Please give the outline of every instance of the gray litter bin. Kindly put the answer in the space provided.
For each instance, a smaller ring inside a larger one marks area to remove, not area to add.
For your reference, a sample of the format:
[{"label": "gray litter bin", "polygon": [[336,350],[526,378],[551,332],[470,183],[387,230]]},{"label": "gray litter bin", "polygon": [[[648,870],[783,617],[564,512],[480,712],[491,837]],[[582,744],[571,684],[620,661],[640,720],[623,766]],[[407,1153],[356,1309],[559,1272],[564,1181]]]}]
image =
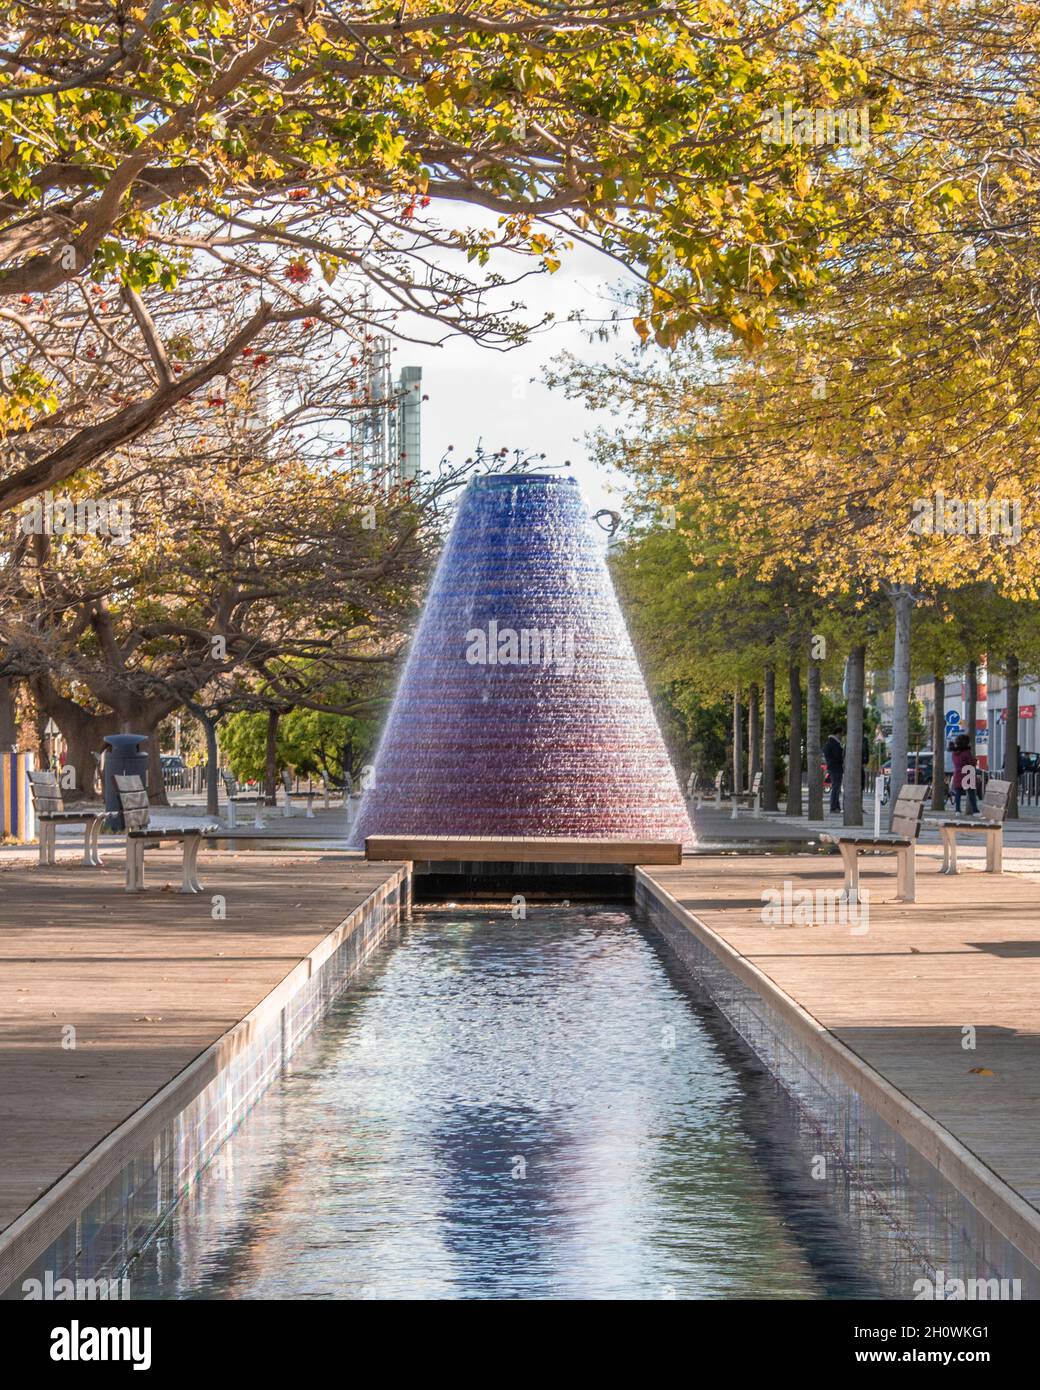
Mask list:
[{"label": "gray litter bin", "polygon": [[148,753],[141,750],[141,745],[148,742],[148,736],[133,734],[108,735],[102,740],[107,746],[104,761],[104,790],[105,808],[109,811],[108,826],[110,830],[125,830],[125,825],[115,776],[138,775],[147,786],[149,759]]}]

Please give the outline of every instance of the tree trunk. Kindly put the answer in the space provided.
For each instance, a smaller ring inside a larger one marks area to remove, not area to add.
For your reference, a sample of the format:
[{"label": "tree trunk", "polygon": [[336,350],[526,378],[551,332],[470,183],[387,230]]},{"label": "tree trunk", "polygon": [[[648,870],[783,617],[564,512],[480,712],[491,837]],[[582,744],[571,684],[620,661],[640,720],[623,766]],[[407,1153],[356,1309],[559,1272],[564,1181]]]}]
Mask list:
[{"label": "tree trunk", "polygon": [[823,773],[821,765],[822,748],[821,725],[821,670],[819,662],[810,657],[808,665],[806,717],[806,751],[808,794],[808,820],[823,820]]},{"label": "tree trunk", "polygon": [[[47,676],[30,677],[30,686],[39,715],[40,730],[49,718],[53,718],[67,744],[66,768],[74,768],[74,783],[63,787],[63,798],[69,804],[96,799],[94,784],[97,766],[93,753],[104,751],[103,737],[120,731],[121,726],[118,715],[112,712],[97,714],[84,710],[76,702],[57,693]],[[41,737],[40,746],[42,760],[44,745]]]},{"label": "tree trunk", "polygon": [[913,597],[908,589],[901,587],[892,596],[895,612],[895,631],[893,673],[893,720],[891,753],[890,808],[894,808],[895,801],[906,780],[909,750],[909,712],[911,665],[910,640]]},{"label": "tree trunk", "polygon": [[207,754],[206,771],[206,789],[207,799],[206,814],[214,817],[219,816],[219,752],[217,738],[217,730],[220,716],[211,714],[207,709],[189,700],[184,707],[196,718],[203,728]]},{"label": "tree trunk", "polygon": [[846,667],[847,706],[846,729],[846,747],[843,780],[843,825],[860,827],[863,823],[863,775],[862,746],[864,722],[865,672],[866,645],[857,645],[851,649]]},{"label": "tree trunk", "polygon": [[116,715],[96,716],[83,713],[74,716],[67,708],[53,716],[66,742],[67,750],[66,770],[70,766],[75,769],[74,786],[65,785],[64,780],[69,774],[63,770],[63,800],[68,804],[96,799],[94,785],[98,764],[93,754],[105,751],[104,736],[119,731],[119,723]]},{"label": "tree trunk", "polygon": [[755,777],[761,770],[761,740],[759,690],[757,683],[752,683],[749,688],[748,709],[748,786],[750,790]]},{"label": "tree trunk", "polygon": [[732,759],[733,785],[732,789],[734,797],[744,790],[743,781],[743,749],[742,712],[739,686],[734,690],[733,699],[733,742]]},{"label": "tree trunk", "polygon": [[7,752],[17,744],[18,734],[16,710],[15,688],[12,679],[0,677],[0,752]]},{"label": "tree trunk", "polygon": [[206,775],[207,815],[217,816],[219,812],[219,752],[217,740],[217,731],[218,719],[207,714],[202,718],[207,754]]},{"label": "tree trunk", "polygon": [[1009,654],[1006,658],[1006,730],[1004,764],[1004,777],[1012,783],[1008,802],[1007,819],[1018,819],[1018,764],[1019,742],[1018,734],[1019,714],[1019,661],[1017,655]]},{"label": "tree trunk", "polygon": [[268,713],[265,753],[265,796],[266,804],[272,806],[276,805],[276,789],[278,769],[277,764],[277,738],[280,712],[272,709]]},{"label": "tree trunk", "polygon": [[763,705],[762,794],[762,809],[774,812],[778,809],[775,742],[776,732],[775,687],[775,668],[771,665],[766,667],[764,674]]},{"label": "tree trunk", "polygon": [[786,815],[801,817],[802,811],[801,715],[801,688],[799,663],[796,656],[789,661],[790,721],[788,757],[788,780],[786,808]]},{"label": "tree trunk", "polygon": [[150,804],[155,805],[168,806],[169,802],[166,791],[162,772],[160,744],[158,730],[161,719],[156,719],[153,724],[142,723],[140,727],[131,731],[145,734],[148,740],[144,750],[148,755],[149,762],[147,780],[147,788]]},{"label": "tree trunk", "polygon": [[941,811],[945,808],[945,673],[935,675],[933,686],[933,730],[932,735],[933,751],[932,810]]},{"label": "tree trunk", "polygon": [[970,740],[970,750],[974,755],[976,744],[976,733],[978,697],[978,669],[976,660],[968,663],[966,685],[966,715],[967,733]]}]

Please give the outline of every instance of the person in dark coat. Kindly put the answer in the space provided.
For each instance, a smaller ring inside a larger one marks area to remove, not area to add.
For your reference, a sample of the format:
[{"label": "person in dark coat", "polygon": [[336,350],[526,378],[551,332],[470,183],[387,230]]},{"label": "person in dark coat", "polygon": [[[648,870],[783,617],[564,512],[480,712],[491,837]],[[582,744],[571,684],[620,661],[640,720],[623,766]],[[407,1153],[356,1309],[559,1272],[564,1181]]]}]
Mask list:
[{"label": "person in dark coat", "polygon": [[844,750],[838,735],[832,732],[823,746],[823,755],[830,781],[830,811],[835,812],[841,811],[840,798],[844,764]]},{"label": "person in dark coat", "polygon": [[971,775],[965,777],[965,770],[968,766],[977,767],[976,757],[971,748],[971,740],[967,734],[961,734],[954,740],[952,760],[953,764],[952,787],[954,794],[956,814],[960,814],[962,795],[966,790],[968,802],[968,814],[973,815],[978,814],[978,802],[975,787],[977,783]]}]

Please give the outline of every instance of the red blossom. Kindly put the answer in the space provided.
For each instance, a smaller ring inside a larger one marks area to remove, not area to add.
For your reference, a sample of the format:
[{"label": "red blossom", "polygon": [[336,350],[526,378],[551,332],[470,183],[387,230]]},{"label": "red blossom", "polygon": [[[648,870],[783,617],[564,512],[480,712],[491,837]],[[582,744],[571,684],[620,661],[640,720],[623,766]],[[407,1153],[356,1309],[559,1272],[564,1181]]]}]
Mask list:
[{"label": "red blossom", "polygon": [[308,282],[312,276],[312,270],[303,259],[298,259],[289,263],[285,272],[285,276],[291,283],[300,284]]}]

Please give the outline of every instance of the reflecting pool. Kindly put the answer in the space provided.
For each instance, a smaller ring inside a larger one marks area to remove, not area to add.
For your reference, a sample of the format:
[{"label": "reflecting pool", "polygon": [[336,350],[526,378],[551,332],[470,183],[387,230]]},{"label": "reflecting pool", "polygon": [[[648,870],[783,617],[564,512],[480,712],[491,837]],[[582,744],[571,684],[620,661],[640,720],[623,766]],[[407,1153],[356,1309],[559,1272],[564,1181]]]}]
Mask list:
[{"label": "reflecting pool", "polygon": [[829,1298],[878,1296],[801,1138],[785,1098],[711,1008],[697,999],[654,939],[623,910],[538,905],[521,922],[497,907],[418,911],[383,947],[130,1268],[131,1294],[137,1298]]}]

